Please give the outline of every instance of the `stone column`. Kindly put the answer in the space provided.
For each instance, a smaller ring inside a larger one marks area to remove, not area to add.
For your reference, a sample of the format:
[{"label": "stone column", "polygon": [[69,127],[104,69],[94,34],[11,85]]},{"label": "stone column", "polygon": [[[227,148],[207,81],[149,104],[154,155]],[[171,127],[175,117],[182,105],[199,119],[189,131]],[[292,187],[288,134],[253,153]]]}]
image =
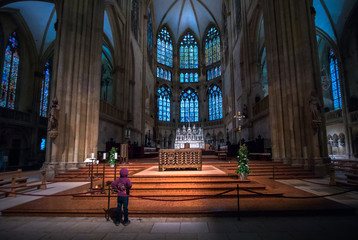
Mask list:
[{"label": "stone column", "polygon": [[[293,0],[263,0],[263,7],[265,26],[265,36],[267,48],[267,63],[268,71],[270,115],[273,161],[280,161],[296,166],[312,167],[317,175],[326,174],[327,149],[325,135],[323,103],[320,80],[314,20],[315,11],[312,7],[312,0],[303,0],[299,1]],[[320,109],[315,108],[313,97],[321,104]]]},{"label": "stone column", "polygon": [[56,8],[59,19],[57,29],[57,33],[54,63],[54,78],[56,79],[55,94],[59,102],[60,107],[58,121],[58,136],[52,140],[51,145],[49,149],[51,152],[45,164],[48,170],[57,171],[61,171],[77,168],[86,158],[91,157],[91,153],[97,154],[97,149],[99,118],[101,63],[102,40],[103,34],[104,1],[92,0],[64,0],[58,2]]}]

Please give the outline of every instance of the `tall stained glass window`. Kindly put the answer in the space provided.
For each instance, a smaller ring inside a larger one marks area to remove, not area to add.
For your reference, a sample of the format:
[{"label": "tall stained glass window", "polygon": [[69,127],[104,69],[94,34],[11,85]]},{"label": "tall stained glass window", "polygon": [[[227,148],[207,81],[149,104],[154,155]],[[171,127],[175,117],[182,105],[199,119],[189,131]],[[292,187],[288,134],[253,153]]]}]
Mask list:
[{"label": "tall stained glass window", "polygon": [[148,9],[148,13],[147,30],[147,51],[148,59],[150,64],[152,63],[153,47],[153,40],[152,23],[151,12],[149,8]]},{"label": "tall stained glass window", "polygon": [[18,44],[17,35],[14,31],[9,38],[6,48],[5,54],[3,71],[1,87],[0,100],[0,106],[12,109],[14,109],[15,104],[16,88],[17,80],[18,76],[19,60],[18,48],[19,48]]},{"label": "tall stained glass window", "polygon": [[50,77],[50,64],[51,63],[47,62],[44,69],[42,83],[41,91],[40,110],[40,116],[45,117],[47,117],[48,107],[48,97],[49,93]]},{"label": "tall stained glass window", "polygon": [[157,67],[157,78],[160,78],[165,80],[170,81],[172,80],[172,76],[171,71],[167,70],[166,70],[162,68]]},{"label": "tall stained glass window", "polygon": [[187,33],[183,38],[181,42],[180,43],[180,47],[179,51],[180,55],[180,68],[183,69],[191,69],[198,68],[198,45],[194,37],[191,33]]},{"label": "tall stained glass window", "polygon": [[199,120],[199,112],[198,99],[198,95],[196,91],[190,88],[185,90],[181,93],[181,100],[180,104],[181,108],[181,122],[198,122]]},{"label": "tall stained glass window", "polygon": [[158,113],[158,117],[159,121],[164,121],[169,122],[170,120],[170,97],[171,93],[170,89],[166,86],[163,86],[158,89],[157,94]]},{"label": "tall stained glass window", "polygon": [[210,65],[221,60],[220,49],[220,38],[219,33],[215,27],[211,27],[206,35],[205,42],[205,60],[206,66]]},{"label": "tall stained glass window", "polygon": [[166,27],[163,27],[160,31],[158,35],[157,42],[157,62],[167,66],[172,67],[173,65],[173,50],[172,41],[169,32]]},{"label": "tall stained glass window", "polygon": [[335,110],[340,109],[342,108],[341,95],[339,78],[339,74],[338,63],[337,59],[333,50],[331,48],[329,55],[330,69],[331,79],[333,98],[334,108]]},{"label": "tall stained glass window", "polygon": [[223,118],[222,109],[222,93],[219,87],[215,85],[214,85],[210,87],[208,91],[209,107],[209,120],[214,120],[221,119]]}]

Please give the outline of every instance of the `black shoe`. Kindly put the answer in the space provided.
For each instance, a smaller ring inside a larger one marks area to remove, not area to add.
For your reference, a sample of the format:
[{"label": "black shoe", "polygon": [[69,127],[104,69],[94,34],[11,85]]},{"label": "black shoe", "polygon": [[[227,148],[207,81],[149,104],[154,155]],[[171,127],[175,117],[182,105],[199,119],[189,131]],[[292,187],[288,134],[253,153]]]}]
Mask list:
[{"label": "black shoe", "polygon": [[130,224],[130,220],[123,222],[123,225],[126,226]]}]

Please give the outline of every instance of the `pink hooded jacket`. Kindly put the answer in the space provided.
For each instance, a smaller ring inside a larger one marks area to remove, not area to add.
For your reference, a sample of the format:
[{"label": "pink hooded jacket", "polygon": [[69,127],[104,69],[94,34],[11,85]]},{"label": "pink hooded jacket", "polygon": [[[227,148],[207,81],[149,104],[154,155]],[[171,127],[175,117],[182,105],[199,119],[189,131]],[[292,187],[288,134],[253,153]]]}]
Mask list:
[{"label": "pink hooded jacket", "polygon": [[126,168],[122,168],[120,171],[120,178],[118,178],[111,184],[112,188],[113,188],[118,192],[118,196],[129,196],[129,190],[131,189],[132,185],[131,181],[128,178],[128,171]]}]

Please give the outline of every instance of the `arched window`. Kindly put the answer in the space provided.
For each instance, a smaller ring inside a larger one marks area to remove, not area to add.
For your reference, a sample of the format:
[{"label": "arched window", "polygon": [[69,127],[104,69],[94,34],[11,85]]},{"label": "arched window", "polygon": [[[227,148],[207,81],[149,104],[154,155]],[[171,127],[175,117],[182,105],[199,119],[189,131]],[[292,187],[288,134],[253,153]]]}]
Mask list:
[{"label": "arched window", "polygon": [[220,38],[219,33],[215,27],[211,27],[206,35],[205,42],[205,60],[206,66],[210,65],[216,62],[220,61],[221,57],[220,52]]},{"label": "arched window", "polygon": [[17,35],[14,31],[9,38],[6,49],[5,54],[3,72],[1,87],[1,91],[0,106],[9,108],[13,110],[15,105],[16,89],[17,80],[18,76],[19,60],[18,48],[19,48],[18,44]]},{"label": "arched window", "polygon": [[191,33],[187,33],[183,38],[181,42],[180,43],[180,68],[183,69],[191,69],[198,68],[198,45],[194,37]]},{"label": "arched window", "polygon": [[214,120],[221,119],[223,118],[222,109],[222,93],[219,87],[215,85],[214,85],[210,87],[208,91],[209,107],[209,120]]},{"label": "arched window", "polygon": [[339,77],[338,62],[334,52],[331,48],[329,55],[330,70],[331,78],[332,90],[333,96],[334,110],[340,109],[342,108],[341,95]]},{"label": "arched window", "polygon": [[163,27],[159,33],[158,35],[157,44],[157,62],[167,66],[172,67],[173,65],[173,50],[172,41],[169,33],[165,26]]},{"label": "arched window", "polygon": [[148,60],[151,66],[152,63],[153,47],[153,40],[152,23],[151,12],[149,8],[148,9],[148,13],[147,30],[147,50]]},{"label": "arched window", "polygon": [[180,83],[189,83],[198,82],[198,73],[180,73]]},{"label": "arched window", "polygon": [[166,86],[163,86],[158,89],[157,94],[158,113],[158,117],[159,121],[165,121],[169,122],[170,120],[170,97],[171,93],[170,89]]},{"label": "arched window", "polygon": [[113,70],[113,61],[111,53],[109,49],[105,46],[103,46],[102,57],[101,81],[101,100],[103,100],[108,103],[112,104],[113,102],[113,93],[112,95],[113,89],[113,78],[112,74]]},{"label": "arched window", "polygon": [[198,100],[198,95],[196,91],[190,88],[185,90],[181,93],[181,118],[181,122],[198,122],[199,113]]},{"label": "arched window", "polygon": [[49,61],[47,61],[44,68],[43,75],[41,91],[40,110],[40,116],[45,117],[47,117],[48,105],[49,86],[50,84],[50,65]]}]

